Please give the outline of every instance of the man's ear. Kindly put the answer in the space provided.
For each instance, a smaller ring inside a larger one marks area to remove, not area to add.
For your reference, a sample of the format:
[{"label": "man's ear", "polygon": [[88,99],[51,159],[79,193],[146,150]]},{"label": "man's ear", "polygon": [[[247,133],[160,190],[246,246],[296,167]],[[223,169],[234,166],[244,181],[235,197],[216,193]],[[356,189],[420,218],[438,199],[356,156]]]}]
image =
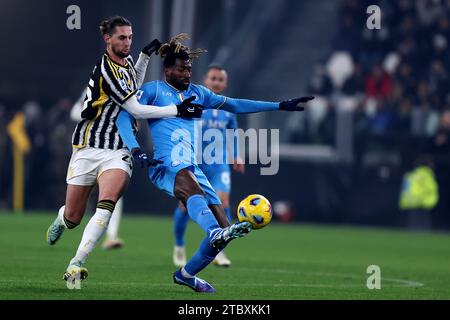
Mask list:
[{"label": "man's ear", "polygon": [[106,35],[103,35],[103,40],[106,42],[104,43],[108,43],[111,37],[112,36],[108,34],[104,34]]},{"label": "man's ear", "polygon": [[169,75],[170,71],[170,69],[166,67],[164,67],[163,70],[164,75],[167,76]]}]

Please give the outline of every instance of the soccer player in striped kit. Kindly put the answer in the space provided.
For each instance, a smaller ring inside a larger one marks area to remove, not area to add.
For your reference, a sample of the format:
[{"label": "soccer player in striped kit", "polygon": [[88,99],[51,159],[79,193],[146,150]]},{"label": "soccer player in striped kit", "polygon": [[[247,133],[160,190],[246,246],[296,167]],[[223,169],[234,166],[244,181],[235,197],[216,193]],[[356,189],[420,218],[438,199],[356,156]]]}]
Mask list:
[{"label": "soccer player in striped kit", "polygon": [[[124,241],[118,236],[120,223],[123,211],[123,197],[121,197],[116,203],[115,207],[110,219],[106,233],[105,239],[102,245],[103,248],[107,250],[112,249],[118,249],[124,247]],[[87,89],[83,91],[80,97],[75,103],[72,108],[70,114],[71,119],[77,123],[81,121],[82,119],[81,115],[86,94]]]}]

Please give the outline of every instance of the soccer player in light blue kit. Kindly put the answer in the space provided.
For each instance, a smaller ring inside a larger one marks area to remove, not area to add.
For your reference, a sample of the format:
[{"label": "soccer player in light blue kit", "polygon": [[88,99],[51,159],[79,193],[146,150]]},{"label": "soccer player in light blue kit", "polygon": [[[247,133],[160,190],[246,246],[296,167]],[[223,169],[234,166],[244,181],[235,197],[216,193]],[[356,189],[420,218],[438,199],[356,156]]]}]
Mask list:
[{"label": "soccer player in light blue kit", "polygon": [[[206,234],[197,251],[184,267],[176,271],[173,275],[174,283],[187,286],[197,292],[212,293],[216,291],[209,283],[195,276],[213,261],[217,254],[224,249],[229,242],[236,238],[246,236],[251,230],[251,223],[243,222],[230,225],[220,200],[206,177],[196,163],[195,141],[197,132],[196,121],[172,117],[159,120],[149,120],[148,123],[154,143],[154,158],[162,162],[149,170],[149,177],[155,186],[181,201],[187,209],[190,217],[203,229]],[[220,109],[235,113],[249,113],[278,110],[301,111],[305,109],[298,104],[307,102],[314,97],[303,97],[281,102],[267,102],[228,98],[224,96],[217,95],[203,86],[190,83],[192,65],[190,61],[202,51],[189,49],[178,41],[185,39],[185,34],[180,34],[161,46],[158,51],[163,59],[165,81],[153,81],[144,84],[139,92],[141,103],[150,103],[157,106],[178,103],[186,98],[187,103],[202,105],[206,109]],[[119,133],[136,161],[149,157],[140,150],[132,129],[133,118],[125,111],[121,111],[116,123]]]},{"label": "soccer player in light blue kit", "polygon": [[[212,162],[201,161],[198,166],[203,172],[221,200],[225,212],[229,221],[232,221],[230,214],[230,204],[231,176],[229,163],[233,163],[233,169],[237,172],[244,173],[244,164],[238,153],[238,145],[237,136],[234,140],[232,151],[226,143],[226,130],[230,129],[234,130],[237,129],[237,122],[236,115],[223,110],[208,109],[203,112],[201,123],[201,133],[205,134],[209,130],[214,130],[215,141],[211,142],[202,140],[202,148],[198,151],[206,150],[211,144],[215,147],[211,157],[218,157]],[[173,251],[173,262],[175,266],[182,267],[186,264],[186,259],[185,234],[190,216],[181,201],[174,211],[174,229],[175,245]],[[222,67],[218,65],[209,66],[204,78],[204,85],[216,94],[220,94],[227,88],[228,78],[226,70]],[[231,266],[231,262],[222,250],[213,261],[214,265],[225,267]]]}]

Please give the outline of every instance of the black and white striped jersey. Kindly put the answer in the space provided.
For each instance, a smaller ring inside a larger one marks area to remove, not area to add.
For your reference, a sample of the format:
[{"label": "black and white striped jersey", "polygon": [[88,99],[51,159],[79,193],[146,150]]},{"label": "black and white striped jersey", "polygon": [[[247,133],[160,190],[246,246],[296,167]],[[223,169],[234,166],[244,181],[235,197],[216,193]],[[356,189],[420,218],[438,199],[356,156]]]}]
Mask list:
[{"label": "black and white striped jersey", "polygon": [[82,120],[78,122],[72,137],[72,144],[74,148],[92,147],[96,148],[117,150],[125,146],[118,132],[115,122],[121,109],[121,105],[136,93],[138,89],[136,71],[132,57],[128,55],[125,65],[121,65],[115,62],[105,52],[102,58],[95,66],[87,87],[81,114]]}]

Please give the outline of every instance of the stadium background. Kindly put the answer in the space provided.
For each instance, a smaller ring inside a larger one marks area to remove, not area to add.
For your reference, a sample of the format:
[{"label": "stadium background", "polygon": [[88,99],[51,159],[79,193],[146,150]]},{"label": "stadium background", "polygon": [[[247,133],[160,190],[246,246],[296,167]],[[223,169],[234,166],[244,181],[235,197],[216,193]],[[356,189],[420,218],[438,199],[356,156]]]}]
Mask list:
[{"label": "stadium background", "polygon": [[[28,1],[0,2],[0,17],[6,27],[0,52],[0,211],[11,211],[14,207],[14,164],[13,144],[6,127],[20,110],[24,112],[31,149],[25,156],[25,176],[24,209],[28,211],[41,210],[57,210],[64,200],[66,171],[71,152],[70,137],[75,124],[70,118],[70,109],[81,93],[104,46],[98,32],[98,23],[105,18],[119,13],[132,21],[134,34],[132,53],[135,58],[142,47],[155,37],[163,40],[182,31],[192,34],[191,45],[209,50],[194,65],[194,82],[199,82],[209,63],[219,63],[229,70],[228,96],[274,101],[313,93],[317,98],[306,112],[297,114],[277,113],[239,116],[241,128],[280,128],[280,172],[274,176],[259,176],[259,165],[248,165],[246,175],[233,174],[232,204],[250,193],[261,193],[268,197],[284,215],[274,218],[287,221],[377,225],[442,230],[450,229],[449,194],[450,121],[448,92],[450,1],[406,0],[396,1],[316,0],[312,1],[162,0],[138,0],[124,6],[122,1]],[[435,208],[404,211],[398,207],[404,174],[416,166],[418,159],[434,168],[439,189],[439,202]],[[132,182],[125,196],[125,213],[171,214],[175,201],[154,188],[143,170],[135,168]],[[366,9],[369,4],[379,4],[382,12],[381,30],[368,30]],[[74,3],[81,8],[81,30],[68,30],[66,8]],[[147,78],[156,79],[161,76],[161,63],[153,56]],[[145,126],[141,126],[141,138],[150,147],[151,142],[146,140]]]}]

